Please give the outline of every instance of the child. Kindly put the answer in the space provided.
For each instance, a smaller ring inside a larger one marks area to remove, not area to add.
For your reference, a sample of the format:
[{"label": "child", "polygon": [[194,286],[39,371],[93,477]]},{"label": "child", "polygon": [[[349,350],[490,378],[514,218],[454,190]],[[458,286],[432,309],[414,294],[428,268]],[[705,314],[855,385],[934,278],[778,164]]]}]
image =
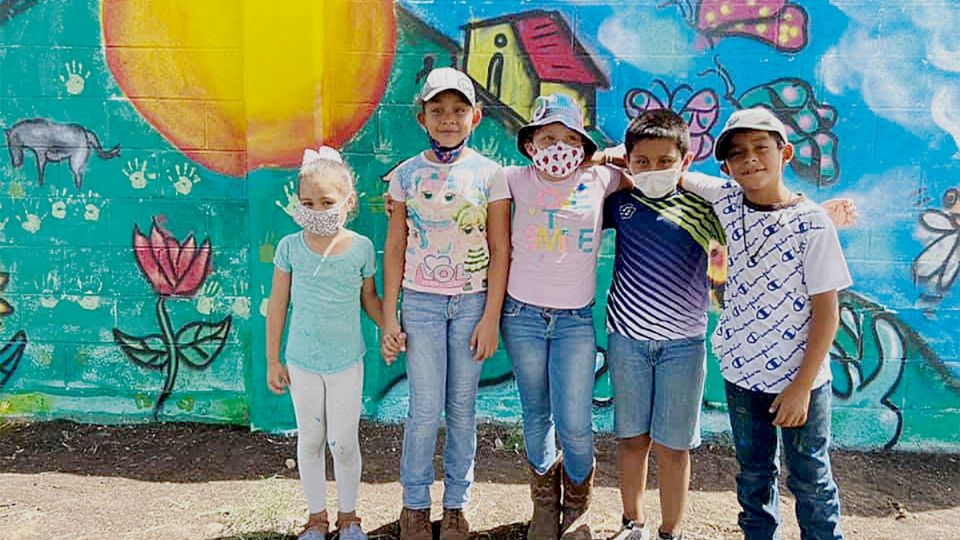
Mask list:
[{"label": "child", "polygon": [[707,256],[711,240],[723,242],[723,230],[708,202],[676,187],[692,161],[687,123],[677,114],[666,109],[644,112],[630,123],[625,134],[626,162],[637,188],[612,194],[604,204],[605,225],[617,231],[614,275],[607,301],[608,359],[615,396],[615,433],[618,440],[618,463],[624,522],[616,540],[647,540],[649,536],[642,509],[651,444],[657,449],[662,519],[658,535],[660,539],[682,538],[680,530],[690,478],[689,450],[700,445],[699,417],[706,369],[705,339],[708,303]]},{"label": "child", "polygon": [[[391,172],[389,193],[393,204],[384,256],[383,355],[390,363],[398,352],[394,344],[406,342],[406,365],[409,388],[409,411],[404,426],[401,471],[404,505],[400,518],[401,539],[431,540],[430,487],[434,480],[433,456],[441,415],[445,413],[447,426],[444,454],[445,487],[440,535],[443,539],[467,539],[470,528],[463,514],[472,482],[476,444],[475,403],[483,361],[495,353],[509,257],[509,193],[500,166],[467,147],[467,139],[482,118],[471,79],[453,68],[440,68],[430,72],[418,97],[418,121],[429,136],[431,149],[405,161]],[[397,303],[402,284],[403,292],[401,323],[397,318]]]},{"label": "child", "polygon": [[[330,528],[326,506],[325,445],[329,446],[333,458],[339,504],[337,523],[340,538],[346,540],[366,540],[355,511],[361,471],[358,428],[361,407],[364,347],[359,315],[360,306],[377,325],[381,325],[381,301],[375,287],[375,253],[370,239],[343,228],[348,215],[357,205],[353,174],[334,149],[324,147],[318,152],[306,150],[299,174],[299,203],[293,218],[303,231],[287,235],[278,242],[267,320],[267,383],[272,392],[279,394],[289,385],[294,405],[298,429],[298,466],[311,516],[299,540],[324,540]],[[286,366],[280,362],[280,346],[290,300],[293,306],[284,354]]]},{"label": "child", "polygon": [[796,499],[796,513],[804,539],[841,539],[839,497],[828,454],[831,416],[831,373],[827,359],[839,322],[837,292],[852,285],[834,225],[821,207],[788,189],[783,182],[783,169],[794,155],[783,124],[766,108],[752,108],[733,112],[717,140],[714,154],[733,181],[720,182],[698,175],[684,175],[682,186],[712,202],[729,238],[729,273],[723,310],[712,342],[726,382],[728,406],[738,463],[737,488],[741,508],[739,523],[747,540],[779,538],[779,498],[777,486],[781,437],[789,475],[787,482]]},{"label": "child", "polygon": [[[626,182],[617,171],[603,166],[580,167],[598,148],[584,129],[579,105],[565,95],[550,95],[536,99],[532,122],[518,131],[518,149],[534,163],[524,167],[507,167],[505,171],[515,207],[512,228],[512,258],[502,318],[502,332],[506,349],[510,357],[521,399],[525,448],[531,469],[531,493],[535,509],[527,538],[590,538],[589,507],[594,471],[592,420],[592,400],[596,344],[592,313],[595,293],[596,264],[601,235],[603,199]],[[557,434],[563,453],[563,464],[556,446]]]}]

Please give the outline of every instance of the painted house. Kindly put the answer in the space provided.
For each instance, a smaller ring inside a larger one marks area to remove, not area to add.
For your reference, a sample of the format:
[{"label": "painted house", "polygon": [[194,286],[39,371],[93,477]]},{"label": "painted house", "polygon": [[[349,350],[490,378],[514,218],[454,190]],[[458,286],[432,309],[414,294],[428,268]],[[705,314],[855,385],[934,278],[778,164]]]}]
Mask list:
[{"label": "painted house", "polygon": [[581,107],[588,127],[596,127],[595,108],[597,88],[609,88],[609,80],[573,33],[565,19],[556,11],[534,10],[475,22],[465,25],[465,71],[489,93],[511,108],[524,119],[530,119],[535,96],[546,94],[561,93],[572,97]]}]

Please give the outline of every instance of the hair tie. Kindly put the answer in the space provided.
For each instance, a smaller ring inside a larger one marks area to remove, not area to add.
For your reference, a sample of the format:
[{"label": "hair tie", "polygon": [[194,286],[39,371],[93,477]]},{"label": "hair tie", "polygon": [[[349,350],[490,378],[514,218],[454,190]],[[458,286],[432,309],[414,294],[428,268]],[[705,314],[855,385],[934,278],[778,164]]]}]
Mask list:
[{"label": "hair tie", "polygon": [[339,163],[343,163],[341,155],[336,149],[328,146],[321,146],[317,151],[309,148],[305,149],[302,160],[301,168],[323,159],[334,161]]}]

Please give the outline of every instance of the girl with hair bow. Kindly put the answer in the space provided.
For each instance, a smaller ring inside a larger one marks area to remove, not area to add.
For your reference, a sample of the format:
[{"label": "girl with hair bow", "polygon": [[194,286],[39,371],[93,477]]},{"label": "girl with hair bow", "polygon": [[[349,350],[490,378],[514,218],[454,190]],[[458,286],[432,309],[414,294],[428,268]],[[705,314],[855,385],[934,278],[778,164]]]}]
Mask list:
[{"label": "girl with hair bow", "polygon": [[[276,248],[272,286],[267,318],[267,384],[272,392],[279,394],[289,385],[298,427],[298,468],[311,515],[299,540],[324,540],[330,528],[327,510],[325,452],[329,446],[333,459],[338,498],[337,526],[342,540],[366,540],[355,510],[361,474],[361,459],[358,434],[362,395],[364,344],[360,323],[360,308],[380,327],[382,302],[375,285],[376,261],[374,247],[369,239],[344,227],[350,212],[357,207],[354,175],[335,149],[323,146],[318,150],[306,149],[298,177],[298,204],[293,217],[302,230],[282,238]],[[290,302],[292,307],[283,359],[281,363],[281,342]]]}]

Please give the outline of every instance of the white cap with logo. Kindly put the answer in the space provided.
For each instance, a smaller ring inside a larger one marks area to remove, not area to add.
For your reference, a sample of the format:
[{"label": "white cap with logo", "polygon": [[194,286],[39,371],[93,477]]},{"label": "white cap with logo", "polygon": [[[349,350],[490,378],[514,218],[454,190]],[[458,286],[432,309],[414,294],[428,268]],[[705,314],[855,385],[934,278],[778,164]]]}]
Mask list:
[{"label": "white cap with logo", "polygon": [[449,67],[435,68],[428,74],[421,90],[417,98],[418,102],[424,103],[432,99],[441,92],[449,90],[453,90],[462,94],[471,106],[476,107],[476,91],[472,80],[464,73],[456,69]]},{"label": "white cap with logo", "polygon": [[752,130],[772,132],[780,136],[782,142],[788,142],[785,126],[782,121],[778,118],[766,107],[757,107],[737,110],[729,117],[716,141],[714,152],[715,158],[719,161],[724,161],[728,152],[731,138],[735,131],[744,130]]}]

